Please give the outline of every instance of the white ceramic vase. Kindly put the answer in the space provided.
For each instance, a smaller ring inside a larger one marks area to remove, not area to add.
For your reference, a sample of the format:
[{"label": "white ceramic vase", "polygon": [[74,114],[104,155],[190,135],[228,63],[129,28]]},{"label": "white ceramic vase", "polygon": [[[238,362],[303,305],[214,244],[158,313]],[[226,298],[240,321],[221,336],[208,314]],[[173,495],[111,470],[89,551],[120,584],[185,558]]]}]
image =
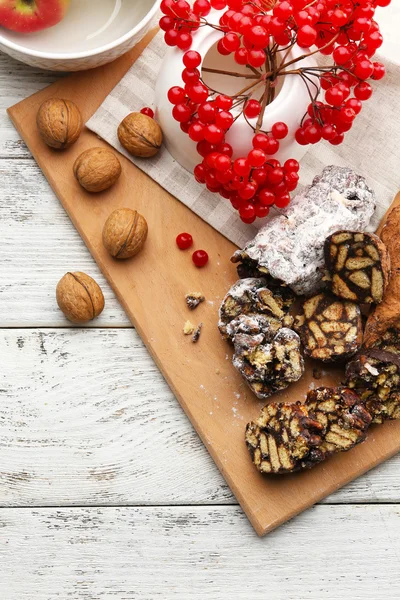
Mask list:
[{"label": "white ceramic vase", "polygon": [[[168,90],[173,86],[183,86],[181,75],[184,67],[182,61],[183,52],[176,48],[169,48],[161,65],[155,92],[156,116],[163,130],[166,147],[172,155],[183,167],[192,172],[195,166],[202,160],[196,149],[196,144],[180,129],[180,125],[172,118],[172,107],[167,98]],[[266,109],[262,129],[270,132],[273,123],[284,121],[289,126],[289,136],[280,142],[280,150],[276,157],[280,162],[290,158],[301,159],[307,151],[307,147],[298,145],[294,138],[295,132],[307,110],[310,100],[306,85],[298,75],[289,75],[282,78],[275,99]],[[235,64],[232,57],[223,57],[216,51],[216,45],[223,35],[220,31],[207,27],[203,27],[194,34],[192,49],[198,51],[203,58],[203,66],[219,69],[249,72]],[[235,151],[234,158],[247,155],[252,146],[253,131],[242,115],[235,122],[227,134],[226,141],[232,145]],[[203,77],[208,85],[222,93],[234,94],[247,83],[245,79],[203,73]],[[307,51],[295,47],[286,60],[291,60],[299,57]],[[208,16],[209,22],[218,23],[221,11],[215,11]],[[301,61],[301,66],[315,66],[315,60],[311,57]],[[256,124],[257,118],[249,121]]]}]

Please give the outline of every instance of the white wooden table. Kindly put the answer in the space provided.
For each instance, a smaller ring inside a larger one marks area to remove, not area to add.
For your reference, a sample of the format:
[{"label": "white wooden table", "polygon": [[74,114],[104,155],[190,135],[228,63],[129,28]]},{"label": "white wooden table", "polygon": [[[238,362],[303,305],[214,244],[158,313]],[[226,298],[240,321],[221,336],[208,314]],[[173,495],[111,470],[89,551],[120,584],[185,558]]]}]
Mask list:
[{"label": "white wooden table", "polygon": [[[383,465],[263,539],[258,539],[99,271],[86,248],[5,114],[5,108],[55,80],[56,75],[37,72],[0,54],[0,538],[0,596],[1,600],[94,599],[142,600],[197,599],[228,600],[271,599],[398,599],[400,595],[400,455]],[[54,296],[56,283],[67,270],[82,270],[97,278],[105,293],[106,308],[102,316],[87,329],[71,327],[58,310]]]}]

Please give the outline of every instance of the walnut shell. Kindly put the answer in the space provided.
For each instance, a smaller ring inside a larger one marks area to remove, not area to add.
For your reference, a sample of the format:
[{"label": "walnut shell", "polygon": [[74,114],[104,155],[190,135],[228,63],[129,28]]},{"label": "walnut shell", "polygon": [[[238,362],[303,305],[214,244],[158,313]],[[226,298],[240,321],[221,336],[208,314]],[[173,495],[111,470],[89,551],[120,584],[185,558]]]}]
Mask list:
[{"label": "walnut shell", "polygon": [[59,282],[56,289],[56,297],[58,305],[61,310],[68,319],[74,323],[81,324],[92,320],[96,317],[100,315],[104,308],[104,297],[101,289],[94,279],[84,273],[80,272],[71,273],[67,272]]},{"label": "walnut shell", "polygon": [[128,208],[122,208],[116,210],[110,215],[105,224],[103,230],[103,242],[105,247],[114,258],[121,259],[125,259],[133,257],[141,251],[147,238],[148,232],[148,226],[145,218],[136,211]]},{"label": "walnut shell", "polygon": [[66,149],[76,142],[80,135],[82,130],[82,118],[78,108],[72,101],[56,98],[52,98],[43,102],[38,111],[37,116],[37,127],[42,140],[50,147],[61,150]]},{"label": "walnut shell", "polygon": [[155,120],[141,113],[131,113],[122,121],[118,128],[118,137],[121,144],[124,148],[134,156],[147,158],[156,155],[160,150],[163,140],[163,136],[161,128]]},{"label": "walnut shell", "polygon": [[88,191],[95,193],[103,191],[111,187],[119,178],[122,170],[120,162],[116,155],[111,151],[106,148],[97,147],[91,148],[83,152],[76,160],[73,167],[74,174],[80,185]]}]

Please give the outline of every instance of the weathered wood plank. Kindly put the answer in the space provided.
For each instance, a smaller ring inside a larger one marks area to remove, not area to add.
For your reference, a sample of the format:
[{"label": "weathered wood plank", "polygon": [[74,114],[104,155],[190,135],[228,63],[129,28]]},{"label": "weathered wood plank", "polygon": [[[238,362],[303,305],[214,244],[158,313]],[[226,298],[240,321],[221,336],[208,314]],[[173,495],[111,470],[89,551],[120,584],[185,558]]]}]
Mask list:
[{"label": "weathered wood plank", "polygon": [[[64,329],[40,331],[11,329],[0,332],[0,440],[1,456],[0,479],[0,506],[153,504],[215,504],[235,502],[218,471],[134,330],[97,330]],[[329,498],[326,502],[396,502],[400,500],[399,456],[376,469]],[[236,415],[238,399],[232,399],[233,419]]]},{"label": "weathered wood plank", "polygon": [[10,106],[22,99],[34,93],[53,82],[62,75],[38,70],[18,62],[6,55],[0,52],[0,158],[25,157],[30,157],[30,153],[14,128],[5,111]]},{"label": "weathered wood plank", "polygon": [[101,317],[89,325],[94,327],[105,326],[130,326],[130,322],[69,219],[64,210],[49,187],[38,166],[32,161],[18,160],[0,160],[0,229],[1,249],[0,272],[0,327],[23,326],[66,326],[70,324],[58,309],[55,299],[55,290],[58,280],[68,271],[84,271],[93,276],[100,284],[105,295],[106,307]]},{"label": "weathered wood plank", "polygon": [[276,600],[336,600],[341,597],[356,600],[399,599],[400,574],[397,568],[400,552],[400,517],[397,505],[378,506],[317,506],[262,539],[258,539],[244,516],[237,507],[180,507],[69,509],[0,509],[2,580],[2,600],[98,599],[161,600],[183,599],[243,600],[272,598]]}]

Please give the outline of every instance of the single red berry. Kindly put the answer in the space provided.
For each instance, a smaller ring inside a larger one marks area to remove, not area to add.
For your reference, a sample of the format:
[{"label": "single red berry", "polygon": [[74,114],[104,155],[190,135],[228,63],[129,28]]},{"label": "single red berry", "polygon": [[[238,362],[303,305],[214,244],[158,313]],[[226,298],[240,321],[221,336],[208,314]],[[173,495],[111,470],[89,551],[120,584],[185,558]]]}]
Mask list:
[{"label": "single red berry", "polygon": [[209,257],[206,251],[202,250],[198,250],[194,252],[192,256],[192,260],[196,267],[201,268],[205,266],[208,263]]},{"label": "single red berry", "polygon": [[184,102],[186,98],[186,94],[184,89],[183,88],[178,86],[173,86],[168,92],[168,98],[170,102],[170,103],[175,104],[173,105],[179,104]]},{"label": "single red berry", "polygon": [[186,67],[190,69],[194,69],[201,65],[201,60],[202,62],[201,56],[197,51],[191,50],[187,52],[186,52],[183,57],[183,62],[185,66]]},{"label": "single red berry", "polygon": [[275,154],[279,151],[280,145],[278,140],[274,137],[270,135],[267,138],[266,146],[264,150],[269,156],[271,156]]},{"label": "single red berry", "polygon": [[232,53],[239,49],[241,44],[239,36],[235,33],[234,32],[230,32],[226,34],[222,40],[222,43],[226,50],[230,53]]},{"label": "single red berry", "polygon": [[259,116],[261,111],[261,103],[256,100],[249,100],[245,105],[244,110],[245,116],[251,119],[251,118],[255,118]]},{"label": "single red berry", "polygon": [[145,115],[151,118],[154,118],[154,112],[151,108],[147,107],[144,107],[140,112]]},{"label": "single red berry", "polygon": [[185,250],[189,248],[193,245],[193,240],[192,236],[188,233],[182,233],[178,235],[176,239],[176,243],[180,250]]},{"label": "single red berry", "polygon": [[325,140],[329,141],[336,137],[337,133],[334,127],[330,124],[325,124],[322,128],[321,132],[322,134],[322,138]]},{"label": "single red berry", "polygon": [[372,95],[373,91],[371,85],[366,82],[362,82],[357,85],[356,85],[354,89],[354,93],[355,97],[361,101],[364,101],[369,99]]},{"label": "single red berry", "polygon": [[321,128],[321,126],[317,124],[312,124],[305,128],[304,136],[305,134],[305,140],[310,144],[314,144],[318,143],[321,139],[322,135]]},{"label": "single red berry", "polygon": [[333,145],[339,145],[343,142],[344,138],[344,134],[342,133],[338,134],[337,133],[336,137],[329,141]]},{"label": "single red berry", "polygon": [[189,121],[190,118],[192,113],[190,109],[187,105],[183,104],[179,104],[175,105],[172,112],[174,119],[178,122],[183,123]]},{"label": "single red berry", "polygon": [[229,170],[231,166],[231,159],[227,156],[223,154],[219,154],[215,161],[215,167],[217,170],[221,172],[225,172]]},{"label": "single red berry", "polygon": [[182,78],[183,82],[189,85],[194,85],[200,82],[200,73],[198,69],[197,68],[193,69],[191,69],[185,68],[182,73]]},{"label": "single red berry", "polygon": [[255,195],[257,190],[257,188],[256,184],[252,183],[246,183],[242,188],[238,190],[238,196],[244,200],[248,200],[252,199]]},{"label": "single red berry", "polygon": [[176,44],[180,50],[187,50],[191,47],[193,39],[191,34],[186,32],[182,32],[178,34]]},{"label": "single red berry", "polygon": [[357,62],[354,68],[354,74],[360,79],[365,80],[372,76],[374,72],[374,67],[373,63],[369,60],[368,59],[364,59]]},{"label": "single red berry", "polygon": [[280,168],[273,168],[268,174],[268,180],[272,185],[276,185],[281,183],[283,181],[284,177],[284,171]]},{"label": "single red berry", "polygon": [[348,108],[350,108],[357,114],[355,115],[359,114],[362,109],[362,103],[359,99],[355,98],[351,98],[347,100],[346,99],[345,106]]},{"label": "single red berry", "polygon": [[206,102],[209,94],[209,90],[200,82],[193,85],[188,84],[187,88],[187,92],[190,98],[194,103],[199,104]]},{"label": "single red berry", "polygon": [[199,142],[203,140],[204,140],[205,134],[205,126],[202,124],[198,122],[191,124],[188,131],[189,136],[192,141]]},{"label": "single red berry", "polygon": [[376,62],[373,63],[374,69],[372,76],[372,79],[376,80],[380,80],[385,76],[386,72],[385,66],[382,63]]},{"label": "single red berry", "polygon": [[256,210],[256,217],[260,218],[264,218],[269,215],[270,209],[269,207],[262,204],[257,204],[255,208]]},{"label": "single red berry", "polygon": [[173,47],[177,45],[177,41],[179,36],[179,34],[175,29],[171,29],[167,31],[166,30],[164,38],[167,45]]},{"label": "single red berry", "polygon": [[295,138],[298,144],[301,145],[306,145],[309,143],[306,141],[305,134],[305,129],[302,127],[298,129],[297,130],[295,134]]},{"label": "single red berry", "polygon": [[227,131],[232,125],[234,121],[234,117],[233,116],[230,112],[224,110],[217,113],[216,116],[215,120],[216,124],[224,130]]},{"label": "single red berry", "polygon": [[193,12],[197,15],[203,17],[207,16],[210,12],[212,7],[211,6],[210,2],[207,0],[195,0],[195,1],[193,5]]},{"label": "single red berry", "polygon": [[256,67],[260,67],[265,64],[266,60],[266,56],[264,51],[260,49],[253,49],[247,52],[248,56],[248,62],[251,66]]},{"label": "single red berry", "polygon": [[293,159],[288,159],[284,164],[284,170],[287,172],[298,172],[300,168],[300,166],[297,160]]},{"label": "single red berry", "polygon": [[205,139],[209,142],[213,144],[218,144],[222,142],[224,137],[224,132],[221,128],[214,124],[209,124],[205,129]]},{"label": "single red berry", "polygon": [[223,111],[229,111],[233,104],[233,100],[229,96],[223,95],[218,95],[215,101],[217,106]]},{"label": "single red berry", "polygon": [[249,175],[251,168],[249,161],[245,158],[240,158],[235,160],[234,165],[234,169],[235,173],[241,177],[245,177]]},{"label": "single red berry", "polygon": [[280,139],[284,139],[288,134],[288,126],[283,122],[276,122],[272,127],[271,131],[274,137],[279,140]]},{"label": "single red berry", "polygon": [[254,205],[250,202],[246,202],[240,206],[239,211],[240,218],[246,223],[251,223],[255,220],[256,216],[256,210]]},{"label": "single red berry", "polygon": [[347,23],[349,17],[348,16],[344,11],[338,8],[336,8],[331,16],[331,21],[333,26],[337,27],[341,27]]},{"label": "single red berry", "polygon": [[263,188],[259,193],[259,199],[261,204],[266,206],[270,206],[274,204],[276,199],[275,195],[272,191],[267,188]]},{"label": "single red berry", "polygon": [[283,208],[287,206],[290,202],[291,199],[289,193],[284,193],[276,198],[275,202],[275,206],[279,208]]},{"label": "single red berry", "polygon": [[211,123],[215,121],[216,111],[216,109],[212,102],[206,102],[198,107],[198,115],[202,122],[207,123]]},{"label": "single red berry", "polygon": [[248,52],[245,48],[239,48],[235,53],[235,62],[238,64],[243,66],[248,64],[249,61]]},{"label": "single red berry", "polygon": [[317,30],[310,25],[304,25],[298,30],[297,37],[297,43],[299,47],[304,48],[308,48],[316,42],[317,38]]},{"label": "single red berry", "polygon": [[339,106],[343,103],[344,97],[342,90],[335,86],[333,87],[328,89],[325,94],[325,98],[327,103],[333,106]]},{"label": "single red berry", "polygon": [[168,16],[165,16],[160,19],[159,24],[161,29],[165,32],[169,31],[169,30],[173,29],[174,25],[175,22],[173,18]]},{"label": "single red berry", "polygon": [[251,166],[254,167],[260,167],[264,165],[267,157],[265,152],[263,150],[259,149],[254,149],[249,153],[248,158],[248,160]]},{"label": "single red berry", "polygon": [[194,175],[197,182],[203,184],[205,183],[205,176],[206,170],[204,166],[205,165],[200,164],[196,166],[194,170]]}]

